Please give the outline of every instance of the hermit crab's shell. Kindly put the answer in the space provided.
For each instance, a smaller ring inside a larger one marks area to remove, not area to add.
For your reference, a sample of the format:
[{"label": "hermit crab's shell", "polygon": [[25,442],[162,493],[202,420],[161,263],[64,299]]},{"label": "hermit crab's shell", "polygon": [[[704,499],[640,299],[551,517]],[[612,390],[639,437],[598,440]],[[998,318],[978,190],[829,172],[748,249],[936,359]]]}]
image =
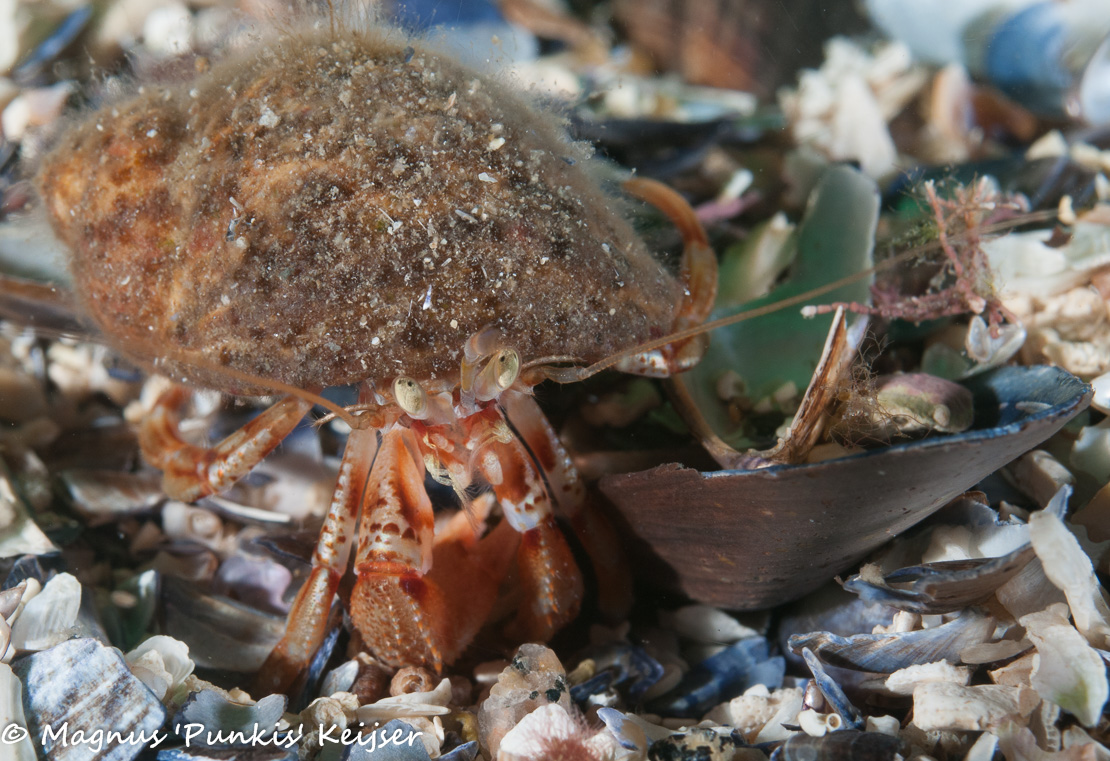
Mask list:
[{"label": "hermit crab's shell", "polygon": [[675,279],[658,265],[583,169],[551,118],[535,114],[502,87],[428,51],[372,33],[342,32],[275,40],[224,61],[195,80],[175,87],[148,87],[130,100],[105,107],[68,131],[40,168],[38,184],[56,231],[71,250],[74,281],[91,318],[127,354],[175,376],[229,392],[259,391],[214,369],[222,366],[301,387],[342,384],[367,379],[384,384],[401,373],[439,385],[457,379],[462,346],[469,335],[491,324],[525,360],[556,354],[593,360],[667,332],[681,290]]}]

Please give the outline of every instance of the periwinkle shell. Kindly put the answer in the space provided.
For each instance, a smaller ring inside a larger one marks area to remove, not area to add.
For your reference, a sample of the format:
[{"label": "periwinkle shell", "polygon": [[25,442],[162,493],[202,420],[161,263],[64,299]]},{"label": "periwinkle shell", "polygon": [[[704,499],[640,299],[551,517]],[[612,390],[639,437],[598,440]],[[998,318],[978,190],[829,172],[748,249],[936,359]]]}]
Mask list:
[{"label": "periwinkle shell", "polygon": [[976,418],[972,430],[956,435],[935,437],[814,464],[704,473],[677,465],[664,465],[649,471],[603,478],[600,486],[615,506],[641,560],[645,575],[696,600],[729,609],[754,610],[799,598],[848,568],[895,535],[913,526],[986,476],[1051,436],[1090,402],[1091,388],[1061,369],[1050,367],[1004,367],[966,381],[975,398]]}]

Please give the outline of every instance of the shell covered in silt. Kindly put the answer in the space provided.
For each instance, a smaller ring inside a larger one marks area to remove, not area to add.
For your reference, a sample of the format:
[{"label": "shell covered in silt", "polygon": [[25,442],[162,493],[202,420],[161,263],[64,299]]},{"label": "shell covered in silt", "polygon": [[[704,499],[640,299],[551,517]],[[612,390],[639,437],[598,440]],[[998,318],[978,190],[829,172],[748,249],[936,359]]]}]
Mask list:
[{"label": "shell covered in silt", "polygon": [[228,392],[250,391],[217,370],[221,366],[302,387],[343,384],[365,379],[385,384],[400,374],[444,385],[457,378],[462,346],[470,335],[491,324],[525,360],[557,354],[592,361],[667,332],[682,288],[652,257],[590,176],[551,116],[535,112],[503,86],[405,40],[378,32],[342,31],[268,40],[227,58],[190,82],[142,89],[130,99],[107,105],[67,131],[39,169],[38,185],[56,232],[72,252],[72,276],[89,315],[123,352],[168,374]]}]

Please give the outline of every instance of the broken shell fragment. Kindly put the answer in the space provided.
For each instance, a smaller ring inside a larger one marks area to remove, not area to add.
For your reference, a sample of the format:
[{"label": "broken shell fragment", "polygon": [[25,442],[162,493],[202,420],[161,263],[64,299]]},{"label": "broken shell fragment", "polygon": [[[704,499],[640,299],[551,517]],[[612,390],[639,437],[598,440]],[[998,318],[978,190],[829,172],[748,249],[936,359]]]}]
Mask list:
[{"label": "broken shell fragment", "polygon": [[[27,724],[22,703],[23,687],[9,665],[0,663],[0,725],[7,727],[15,726],[25,729]],[[11,761],[35,761],[36,756],[30,736],[25,736],[20,740],[9,739],[5,741]]]},{"label": "broken shell fragment", "polygon": [[479,710],[478,719],[481,748],[491,758],[496,758],[501,739],[526,715],[541,706],[554,703],[569,711],[571,706],[564,668],[555,653],[542,645],[526,644],[520,647],[509,665],[502,671]]},{"label": "broken shell fragment", "polygon": [[648,707],[652,712],[669,716],[692,717],[700,716],[714,706],[756,684],[762,684],[772,689],[781,686],[785,670],[785,660],[780,656],[771,656],[768,641],[762,637],[753,637],[738,642],[701,662],[684,675],[678,685],[665,695],[653,701]]},{"label": "broken shell fragment", "polygon": [[[856,575],[846,581],[843,588],[860,595],[864,601],[880,603],[917,613],[936,614],[952,612],[983,602],[993,595],[996,590],[1020,572],[1035,554],[1029,544],[1000,557],[936,562],[900,569],[885,576],[881,585]],[[893,584],[907,584],[910,586],[895,588]]]},{"label": "broken shell fragment", "polygon": [[585,654],[594,664],[594,675],[571,688],[570,695],[577,704],[585,703],[592,696],[600,694],[612,689],[619,689],[633,705],[639,703],[647,692],[661,681],[664,675],[664,666],[642,648],[625,643],[611,643],[598,648],[590,648]]},{"label": "broken shell fragment", "polygon": [[946,682],[921,683],[914,689],[914,701],[913,724],[926,731],[943,729],[974,731],[992,729],[1007,721],[1021,721],[1030,714],[1037,705],[1038,699],[1034,692],[1024,687],[1018,688],[994,685],[963,686]]},{"label": "broken shell fragment", "polygon": [[849,637],[842,637],[826,632],[817,632],[790,637],[789,644],[794,652],[801,653],[804,648],[811,648],[822,661],[833,666],[875,673],[890,674],[912,665],[925,664],[943,660],[953,663],[959,662],[959,652],[968,646],[986,641],[994,631],[995,620],[973,609],[968,609],[957,619],[933,628],[887,634],[859,634]]},{"label": "broken shell fragment", "polygon": [[[1091,390],[1065,371],[1050,367],[1003,367],[965,381],[975,400],[976,421],[971,431],[925,439],[813,464],[703,473],[673,464],[646,471],[602,478],[601,489],[612,501],[648,577],[667,589],[677,589],[698,601],[730,609],[753,610],[800,597],[851,566],[895,535],[914,525],[989,474],[1046,439],[1088,404]],[[685,520],[674,521],[674,505],[683,505]]]},{"label": "broken shell fragment", "polygon": [[864,716],[850,701],[840,685],[826,672],[820,661],[809,648],[803,648],[801,652],[807,666],[810,670],[817,686],[824,699],[843,720],[853,729],[864,729]]},{"label": "broken shell fragment", "polygon": [[167,635],[154,635],[126,654],[125,658],[133,673],[160,699],[165,700],[194,670],[195,664],[189,657],[189,650],[186,644]]},{"label": "broken shell fragment", "polygon": [[[131,673],[119,652],[91,638],[68,640],[48,650],[32,654],[15,662],[12,667],[24,684],[23,704],[32,738],[42,738],[48,727],[54,735],[65,727],[67,734],[67,743],[56,738],[43,749],[52,761],[76,761],[89,758],[90,745],[75,739],[80,731],[85,739],[98,730],[119,732],[125,738],[142,734],[149,738],[160,730],[165,719],[165,710],[159,700]],[[142,752],[144,743],[131,743],[108,739],[102,757],[106,761],[130,761]]]},{"label": "broken shell fragment", "polygon": [[821,737],[812,737],[803,733],[788,738],[781,748],[772,756],[773,761],[867,761],[895,761],[899,756],[901,741],[896,737],[876,732],[862,732],[850,730],[845,730],[827,734]]},{"label": "broken shell fragment", "polygon": [[44,587],[41,592],[28,601],[13,624],[11,643],[17,650],[45,650],[69,638],[77,624],[81,605],[82,587],[75,577],[67,573],[55,575]]},{"label": "broken shell fragment", "polygon": [[174,717],[173,723],[184,728],[189,728],[193,735],[191,742],[195,745],[245,745],[256,744],[270,737],[283,717],[287,702],[285,695],[270,695],[253,704],[247,705],[231,701],[214,690],[201,690],[190,695],[188,699]]},{"label": "broken shell fragment", "polygon": [[1107,680],[1106,667],[1099,654],[1068,621],[1065,606],[1055,605],[1046,610],[1021,617],[1020,622],[1037,649],[1030,683],[1041,697],[1054,703],[1075,716],[1087,727],[1095,726],[1101,717],[1103,708],[1110,696],[1110,685]]}]

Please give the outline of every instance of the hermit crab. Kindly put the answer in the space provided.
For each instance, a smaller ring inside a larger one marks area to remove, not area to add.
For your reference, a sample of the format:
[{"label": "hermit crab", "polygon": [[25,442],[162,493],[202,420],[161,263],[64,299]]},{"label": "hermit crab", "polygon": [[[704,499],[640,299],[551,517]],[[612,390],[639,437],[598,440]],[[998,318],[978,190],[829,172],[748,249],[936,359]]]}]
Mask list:
[{"label": "hermit crab", "polygon": [[[359,404],[333,411],[352,427],[310,574],[292,606],[286,633],[261,671],[265,690],[286,690],[311,659],[354,548],[350,617],[367,647],[386,664],[442,668],[461,653],[488,615],[511,563],[526,597],[510,627],[520,639],[545,640],[576,614],[584,584],[555,516],[572,525],[595,564],[612,566],[611,531],[585,507],[582,481],[530,393],[545,378],[573,381],[601,366],[661,377],[693,365],[705,347],[703,336],[668,337],[704,322],[716,295],[716,263],[700,225],[680,196],[649,180],[631,180],[625,189],[670,215],[684,235],[685,249],[677,276],[658,264],[595,183],[577,150],[552,123],[498,83],[386,31],[334,29],[278,36],[213,65],[188,83],[150,87],[103,107],[68,129],[38,170],[38,187],[55,232],[72,253],[71,270],[87,314],[122,353],[179,383],[160,398],[140,428],[144,457],[163,471],[166,493],[186,501],[226,489],[279,444],[318,401],[322,387],[358,383]],[[184,383],[239,395],[284,395],[262,414],[211,449],[191,445],[178,432],[178,417],[190,394]],[[494,495],[435,530],[425,473],[465,494],[472,480],[484,481]],[[610,567],[602,593],[616,600],[623,592],[620,572]],[[487,532],[483,521],[494,500],[503,520]]]}]

